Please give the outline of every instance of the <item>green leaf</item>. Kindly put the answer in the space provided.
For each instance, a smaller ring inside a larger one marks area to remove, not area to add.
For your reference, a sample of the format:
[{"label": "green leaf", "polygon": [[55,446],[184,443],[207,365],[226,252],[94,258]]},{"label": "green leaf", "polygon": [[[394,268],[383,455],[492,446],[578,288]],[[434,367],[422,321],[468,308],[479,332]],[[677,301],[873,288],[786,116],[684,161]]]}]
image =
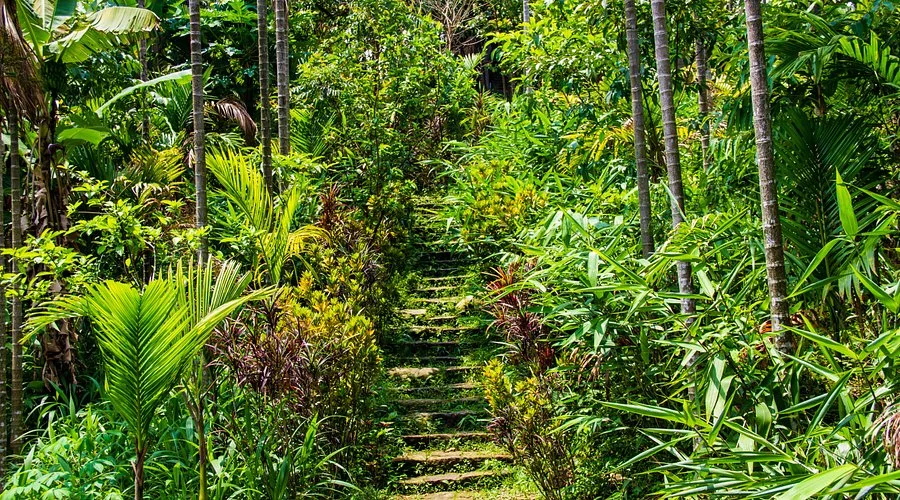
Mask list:
[{"label": "green leaf", "polygon": [[189,82],[191,78],[191,71],[189,69],[175,72],[125,88],[94,111],[101,117],[110,106],[119,100],[139,90],[157,85],[161,83],[173,81],[179,84],[185,84]]},{"label": "green leaf", "polygon": [[900,301],[893,297],[863,274],[855,268],[852,268],[853,272],[862,284],[886,307],[892,312],[896,314],[900,308]]},{"label": "green leaf", "polygon": [[657,418],[686,425],[691,425],[690,419],[684,413],[666,408],[655,406],[634,403],[630,404],[610,403],[603,402],[602,405],[615,409],[648,417]]},{"label": "green leaf", "polygon": [[852,204],[852,199],[846,186],[843,182],[839,171],[835,168],[836,178],[836,193],[840,220],[845,233],[852,238],[858,233],[858,222]]},{"label": "green leaf", "polygon": [[799,292],[804,292],[808,290],[801,290],[803,286],[809,277],[816,269],[840,240],[835,239],[830,241],[819,250],[804,272],[798,280],[790,296],[791,297],[797,296]]},{"label": "green leaf", "polygon": [[61,130],[57,135],[57,140],[62,143],[67,142],[86,142],[96,146],[110,135],[109,129],[103,128],[77,127],[69,127]]},{"label": "green leaf", "polygon": [[591,286],[597,286],[599,270],[600,259],[598,254],[593,251],[588,252],[587,265],[588,281]]},{"label": "green leaf", "polygon": [[795,485],[789,490],[776,497],[776,500],[804,500],[815,496],[836,482],[846,478],[856,471],[857,466],[852,464],[847,464],[824,471],[814,475]]},{"label": "green leaf", "polygon": [[793,332],[814,342],[817,346],[837,352],[846,356],[851,359],[855,360],[858,359],[858,355],[853,350],[846,346],[827,337],[811,332],[794,328],[788,328]]}]

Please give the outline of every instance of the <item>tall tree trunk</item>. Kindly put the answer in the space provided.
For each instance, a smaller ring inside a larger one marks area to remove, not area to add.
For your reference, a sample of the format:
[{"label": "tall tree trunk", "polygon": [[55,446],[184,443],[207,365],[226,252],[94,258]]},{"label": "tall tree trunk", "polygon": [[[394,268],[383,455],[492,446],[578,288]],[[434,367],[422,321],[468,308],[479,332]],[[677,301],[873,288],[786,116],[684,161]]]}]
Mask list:
[{"label": "tall tree trunk", "polygon": [[[8,403],[7,399],[8,385],[8,352],[6,347],[8,340],[6,309],[6,286],[0,286],[0,474],[5,473],[6,459],[8,452],[8,429],[7,425],[8,413]],[[6,161],[3,141],[0,139],[0,250],[6,248],[5,213],[5,193],[3,183],[4,182]],[[5,256],[0,255],[0,272],[7,272]]]},{"label": "tall tree trunk", "polygon": [[271,195],[274,191],[272,169],[271,134],[270,91],[268,42],[268,25],[267,0],[257,0],[258,55],[260,97],[259,98],[260,126],[260,141],[262,148],[262,167],[267,188]]},{"label": "tall tree trunk", "polygon": [[771,316],[772,330],[779,332],[776,341],[776,347],[780,352],[792,353],[795,348],[792,333],[781,328],[789,318],[789,305],[787,299],[787,285],[776,180],[772,136],[771,111],[770,113],[766,62],[760,0],[745,0],[745,9],[748,40],[754,128],[756,143],[756,156],[758,167],[767,276],[767,281],[771,303]]},{"label": "tall tree trunk", "polygon": [[[200,0],[189,0],[190,22],[190,45],[192,80],[192,113],[194,133],[193,139],[196,200],[195,216],[197,228],[202,229],[207,226],[207,204],[206,181],[205,147],[204,104],[203,76],[204,72],[202,60],[200,22]],[[198,260],[202,266],[206,261],[208,254],[208,245],[207,236],[202,236],[198,253]]]},{"label": "tall tree trunk", "polygon": [[288,39],[287,6],[286,0],[274,0],[276,28],[276,64],[277,80],[279,153],[286,156],[290,151],[289,128],[290,124],[289,115],[290,100],[289,79],[289,54]]},{"label": "tall tree trunk", "polygon": [[649,187],[649,179],[647,159],[641,76],[640,51],[638,40],[635,4],[634,0],[625,0],[626,31],[631,90],[632,117],[637,175],[642,253],[644,257],[648,257],[654,252],[654,241],[651,226],[651,207]]},{"label": "tall tree trunk", "polygon": [[[21,339],[23,318],[22,301],[17,293],[12,297],[11,345],[12,350],[10,400],[11,404],[10,439],[12,453],[19,453],[21,446],[21,436],[24,430],[23,385],[23,365]],[[22,247],[22,223],[21,186],[19,158],[19,123],[18,110],[12,106],[8,114],[10,145],[11,220],[12,232],[11,247],[16,248]]]},{"label": "tall tree trunk", "polygon": [[[671,195],[672,226],[677,229],[684,220],[684,198],[675,112],[672,77],[668,46],[665,5],[664,0],[651,0],[651,5],[654,29],[655,51],[659,88],[665,155],[669,187]],[[689,262],[678,262],[677,269],[679,292],[686,296],[693,293],[691,266]],[[693,299],[684,296],[681,301],[682,313],[692,315],[695,311],[695,304]]]},{"label": "tall tree trunk", "polygon": [[[147,56],[147,42],[146,38],[142,36],[139,42],[139,61],[141,69],[140,72],[140,80],[145,83],[148,79]],[[141,105],[142,121],[142,135],[146,141],[149,137],[149,116],[146,107],[146,91],[142,91]],[[137,8],[145,8],[145,0],[137,0]]]},{"label": "tall tree trunk", "polygon": [[530,0],[523,0],[523,23],[527,23],[530,22],[531,16]]},{"label": "tall tree trunk", "polygon": [[708,57],[707,48],[702,34],[698,34],[695,43],[695,59],[697,72],[698,96],[698,102],[700,125],[700,131],[702,162],[704,171],[708,171],[711,163],[709,154],[710,140],[710,128],[708,119],[709,111],[707,75],[707,63]]}]

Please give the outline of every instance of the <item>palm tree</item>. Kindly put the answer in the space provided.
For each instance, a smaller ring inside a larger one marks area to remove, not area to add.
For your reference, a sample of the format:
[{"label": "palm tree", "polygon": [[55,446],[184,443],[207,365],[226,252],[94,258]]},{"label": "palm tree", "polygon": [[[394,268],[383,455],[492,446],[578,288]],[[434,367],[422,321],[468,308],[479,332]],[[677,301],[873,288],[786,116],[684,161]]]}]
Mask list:
[{"label": "palm tree", "polygon": [[637,30],[636,12],[634,0],[625,0],[626,32],[631,90],[632,120],[637,174],[637,182],[639,202],[641,242],[643,257],[649,257],[654,250],[654,241],[651,229],[651,209],[647,160],[641,76],[640,53]]},{"label": "palm tree", "polygon": [[[21,437],[24,429],[22,344],[21,346],[23,316],[22,303],[20,294],[14,294],[11,301],[11,343],[12,349],[10,383],[10,404],[11,408],[10,431],[10,448],[13,453],[18,453],[21,445]],[[22,197],[19,160],[19,119],[17,111],[14,107],[7,112],[8,118],[10,142],[10,184],[12,230],[11,239],[11,246],[16,249],[22,247],[22,212],[21,197]]]},{"label": "palm tree", "polygon": [[[195,215],[197,228],[203,230],[207,224],[207,205],[204,114],[204,96],[203,67],[201,51],[200,14],[200,0],[189,0],[190,32],[190,50],[192,81],[192,115],[194,132],[193,137],[193,146],[196,199]],[[207,262],[208,250],[208,243],[207,238],[204,234],[201,239],[198,251],[198,260],[201,264]]]},{"label": "palm tree", "polygon": [[29,331],[39,332],[55,321],[83,317],[91,319],[103,357],[106,379],[106,397],[125,423],[133,441],[136,457],[133,463],[135,500],[143,499],[144,479],[144,465],[151,441],[150,428],[157,409],[178,382],[183,371],[206,343],[211,332],[225,318],[248,301],[261,299],[272,292],[267,289],[240,296],[250,283],[250,274],[241,276],[237,265],[226,261],[213,285],[211,267],[206,265],[196,270],[192,268],[185,274],[180,266],[168,277],[151,281],[141,293],[130,285],[111,281],[89,286],[84,295],[63,297],[43,305],[29,320]]},{"label": "palm tree", "polygon": [[758,166],[768,290],[769,289],[772,330],[779,332],[776,341],[776,347],[780,352],[792,353],[795,347],[792,333],[781,328],[788,321],[789,311],[782,232],[775,174],[774,154],[772,140],[772,122],[769,104],[769,95],[760,0],[745,0],[745,15],[746,19],[752,96],[754,130],[756,142],[756,157]]},{"label": "palm tree", "polygon": [[[19,163],[19,118],[22,113],[35,122],[41,118],[44,108],[44,98],[37,74],[35,54],[22,32],[17,13],[16,0],[0,0],[0,102],[5,110],[10,140],[10,185],[12,227],[11,244],[14,249],[22,245],[22,226],[21,185]],[[19,451],[23,429],[23,376],[21,340],[23,315],[21,299],[15,294],[11,301],[11,337],[12,353],[10,371],[10,409],[11,415],[9,428],[10,444],[9,449],[14,453]],[[6,413],[5,408],[1,417],[5,427]],[[2,441],[5,447],[7,436],[3,433]],[[4,385],[4,398],[6,389]]]},{"label": "palm tree", "polygon": [[327,236],[324,231],[312,225],[292,230],[291,226],[302,199],[302,186],[296,185],[283,192],[276,198],[266,189],[263,177],[251,163],[246,155],[227,149],[212,151],[209,157],[209,170],[223,189],[218,192],[241,216],[254,236],[258,256],[262,259],[257,265],[261,272],[255,272],[257,276],[267,276],[269,284],[279,285],[284,275],[285,267],[293,256],[299,253],[302,245],[308,240]]},{"label": "palm tree", "polygon": [[279,153],[286,156],[290,151],[290,135],[289,128],[290,124],[289,81],[289,54],[287,14],[287,5],[286,0],[274,0],[276,28],[276,66],[277,78],[278,114]]},{"label": "palm tree", "polygon": [[259,104],[260,116],[260,142],[262,146],[262,167],[268,192],[273,192],[271,145],[270,80],[269,75],[268,30],[267,0],[257,0],[258,55],[260,98]]},{"label": "palm tree", "polygon": [[[7,342],[6,313],[6,286],[0,286],[0,475],[5,471],[5,461],[8,450],[7,427],[8,408],[7,403],[7,387],[8,355],[6,347]],[[5,220],[4,208],[5,202],[3,183],[5,174],[5,158],[4,143],[0,139],[0,250],[6,247]],[[0,256],[0,272],[6,272],[6,256]]]},{"label": "palm tree", "polygon": [[[655,49],[664,141],[665,158],[671,199],[672,225],[675,230],[684,220],[684,199],[678,142],[672,79],[668,45],[668,35],[666,23],[665,0],[651,0],[651,6],[654,30]],[[692,315],[695,311],[695,301],[687,296],[693,293],[691,266],[689,262],[678,262],[677,269],[679,292],[685,296],[681,301],[681,309],[683,314]]]},{"label": "palm tree", "polygon": [[709,112],[709,90],[707,82],[708,59],[707,47],[702,34],[697,35],[695,42],[695,59],[698,90],[698,105],[700,124],[700,135],[702,162],[704,171],[708,171],[711,163],[709,154],[710,140],[710,129],[708,120]]}]

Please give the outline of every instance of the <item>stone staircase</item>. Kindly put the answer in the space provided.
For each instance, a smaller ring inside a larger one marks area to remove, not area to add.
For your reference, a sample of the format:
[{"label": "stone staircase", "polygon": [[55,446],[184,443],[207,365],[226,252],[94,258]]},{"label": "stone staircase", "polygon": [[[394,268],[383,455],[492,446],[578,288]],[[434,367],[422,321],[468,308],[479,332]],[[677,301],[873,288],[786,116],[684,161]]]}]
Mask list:
[{"label": "stone staircase", "polygon": [[401,314],[406,318],[407,327],[386,350],[393,391],[390,409],[393,427],[402,433],[404,451],[393,459],[394,476],[398,478],[394,490],[398,498],[415,499],[495,498],[488,490],[499,485],[510,472],[511,457],[491,442],[486,430],[488,412],[479,381],[483,363],[490,352],[484,321],[478,314],[474,298],[467,294],[466,283],[473,278],[470,259],[436,242],[443,228],[438,221],[429,221],[429,207],[420,207],[421,228],[418,236],[421,240],[417,272],[419,283]]}]

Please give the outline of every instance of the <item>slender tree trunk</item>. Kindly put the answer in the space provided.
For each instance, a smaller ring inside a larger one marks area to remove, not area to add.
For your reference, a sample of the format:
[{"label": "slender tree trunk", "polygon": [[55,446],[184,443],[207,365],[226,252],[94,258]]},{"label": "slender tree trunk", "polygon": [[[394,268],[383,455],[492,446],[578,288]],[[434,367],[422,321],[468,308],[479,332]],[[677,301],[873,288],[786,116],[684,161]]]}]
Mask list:
[{"label": "slender tree trunk", "polygon": [[272,170],[271,134],[270,91],[268,40],[268,25],[267,0],[257,0],[258,55],[260,98],[259,99],[260,125],[260,141],[262,148],[262,167],[267,188],[270,194],[274,193]]},{"label": "slender tree trunk", "polygon": [[637,175],[642,253],[644,257],[648,257],[654,252],[654,241],[651,226],[651,208],[647,159],[641,76],[640,53],[637,30],[636,12],[634,0],[625,0],[626,31],[631,90],[632,117]]},{"label": "slender tree trunk", "polygon": [[[684,199],[674,101],[670,59],[668,46],[665,5],[664,0],[651,0],[657,69],[665,153],[669,187],[671,194],[672,226],[677,229],[684,220]],[[677,269],[679,292],[684,295],[693,294],[691,266],[689,262],[678,262]],[[682,313],[692,315],[695,311],[695,304],[693,299],[685,297],[681,301]]]},{"label": "slender tree trunk", "polygon": [[199,500],[207,500],[208,496],[207,489],[207,470],[208,450],[205,426],[204,407],[203,397],[201,393],[198,403],[198,419],[197,424],[198,428],[199,470]]},{"label": "slender tree trunk", "polygon": [[[8,453],[8,430],[7,426],[8,412],[8,403],[7,399],[8,383],[7,373],[8,369],[8,352],[6,347],[8,340],[6,309],[6,286],[0,286],[0,474],[5,473],[6,465],[6,457]],[[0,140],[0,250],[6,248],[5,213],[5,199],[4,182],[6,161],[5,157],[4,144]],[[0,255],[0,272],[7,272],[5,256]]]},{"label": "slender tree trunk", "polygon": [[[21,339],[23,318],[22,301],[17,293],[12,297],[11,345],[12,353],[10,394],[11,398],[10,446],[12,453],[19,453],[21,446],[21,436],[24,429],[23,386],[23,367]],[[14,249],[22,246],[22,237],[21,172],[19,161],[19,122],[18,111],[13,106],[8,115],[10,143],[10,166],[12,235],[11,244]]]},{"label": "slender tree trunk", "polygon": [[698,95],[698,103],[700,123],[700,131],[702,162],[704,171],[708,171],[711,163],[709,154],[710,140],[710,128],[708,119],[709,111],[707,75],[707,61],[708,59],[707,48],[703,39],[702,35],[698,35],[695,41],[695,59],[697,71]]},{"label": "slender tree trunk", "polygon": [[[139,61],[141,69],[140,74],[140,80],[145,83],[148,79],[147,56],[147,42],[146,38],[142,36],[139,42]],[[146,106],[146,91],[142,91],[141,105],[142,121],[142,134],[145,140],[149,138],[149,118]],[[145,8],[145,0],[137,0],[137,8]]]},{"label": "slender tree trunk", "polygon": [[754,128],[756,143],[756,157],[758,166],[767,275],[767,280],[771,303],[771,319],[773,331],[779,332],[776,342],[777,350],[791,354],[795,348],[793,336],[790,332],[781,328],[789,320],[789,305],[787,299],[787,285],[778,199],[775,172],[771,117],[769,102],[767,72],[761,11],[759,0],[745,0],[745,8],[748,40]]},{"label": "slender tree trunk", "polygon": [[147,450],[146,448],[142,449],[138,449],[136,453],[136,458],[132,465],[134,476],[134,500],[143,500],[144,494],[144,466]]},{"label": "slender tree trunk", "polygon": [[530,22],[531,16],[530,0],[523,0],[523,23],[527,23]]},{"label": "slender tree trunk", "polygon": [[[204,229],[207,224],[207,204],[206,181],[205,148],[204,102],[203,76],[204,72],[201,49],[200,14],[200,0],[189,0],[190,22],[190,45],[192,80],[192,100],[193,108],[192,113],[194,133],[193,141],[195,166],[195,175],[196,203],[195,214],[197,228]],[[208,253],[208,245],[207,236],[202,236],[198,253],[198,260],[202,266],[206,261]]]},{"label": "slender tree trunk", "polygon": [[289,79],[289,57],[287,11],[287,0],[274,0],[276,28],[276,61],[278,104],[278,119],[279,153],[283,155],[289,154],[290,150],[289,129],[290,124],[289,115],[290,100]]}]

